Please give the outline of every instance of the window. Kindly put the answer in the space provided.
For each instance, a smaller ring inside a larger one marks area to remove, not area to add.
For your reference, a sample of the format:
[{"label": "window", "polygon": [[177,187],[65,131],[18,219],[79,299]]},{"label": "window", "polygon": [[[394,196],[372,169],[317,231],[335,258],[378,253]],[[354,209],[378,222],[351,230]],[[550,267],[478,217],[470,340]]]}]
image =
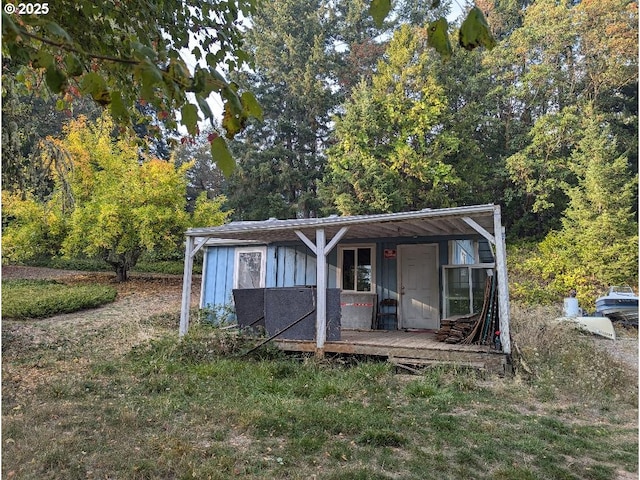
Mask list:
[{"label": "window", "polygon": [[447,317],[457,315],[468,314],[470,309],[469,273],[469,268],[450,268],[446,270],[446,281],[447,287],[445,304]]},{"label": "window", "polygon": [[449,242],[449,248],[450,256],[449,263],[452,265],[465,265],[478,263],[478,245],[476,241],[470,240],[453,240]]},{"label": "window", "polygon": [[235,254],[234,288],[238,289],[253,288],[264,288],[265,282],[266,248],[237,248]]},{"label": "window", "polygon": [[468,266],[444,266],[444,280],[445,284],[444,293],[444,318],[459,315],[464,315],[481,312],[483,306],[486,281],[488,276],[493,274],[492,270],[493,265],[472,265]]},{"label": "window", "polygon": [[375,287],[374,272],[373,264],[374,250],[373,246],[359,246],[357,247],[343,247],[339,249],[339,279],[341,283],[341,288],[346,291],[372,292]]},{"label": "window", "polygon": [[443,316],[447,317],[477,313],[482,310],[486,280],[494,268],[493,257],[488,242],[482,239],[480,241],[474,240],[455,240],[449,241],[449,265],[443,266],[444,294],[444,307]]}]

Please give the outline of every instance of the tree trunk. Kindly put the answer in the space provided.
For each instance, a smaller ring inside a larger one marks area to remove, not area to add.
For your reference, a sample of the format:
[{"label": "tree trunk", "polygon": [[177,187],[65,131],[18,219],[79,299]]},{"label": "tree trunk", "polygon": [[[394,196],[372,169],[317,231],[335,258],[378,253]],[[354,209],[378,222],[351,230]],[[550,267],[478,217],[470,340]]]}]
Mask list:
[{"label": "tree trunk", "polygon": [[116,265],[115,267],[116,275],[116,279],[118,283],[125,282],[128,280],[128,269],[123,265]]}]

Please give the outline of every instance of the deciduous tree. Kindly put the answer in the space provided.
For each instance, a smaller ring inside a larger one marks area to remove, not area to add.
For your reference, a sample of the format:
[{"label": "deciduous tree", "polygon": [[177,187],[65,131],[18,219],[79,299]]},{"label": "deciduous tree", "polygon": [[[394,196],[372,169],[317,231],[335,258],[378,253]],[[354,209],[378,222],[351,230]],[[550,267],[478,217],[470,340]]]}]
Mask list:
[{"label": "deciduous tree", "polygon": [[64,138],[59,140],[49,139],[66,157],[65,168],[55,171],[55,192],[47,202],[37,202],[32,198],[19,202],[13,197],[3,195],[3,203],[7,202],[3,220],[5,226],[4,250],[15,260],[24,260],[40,254],[62,253],[69,256],[82,255],[101,258],[113,267],[119,281],[126,281],[128,273],[144,252],[152,251],[158,255],[174,252],[183,239],[184,230],[189,226],[209,226],[223,223],[228,215],[220,210],[224,198],[208,200],[205,194],[197,199],[193,216],[186,211],[186,173],[190,163],[177,168],[173,163],[153,158],[140,162],[137,144],[126,134],[114,139],[114,124],[108,116],[102,116],[95,124],[83,118],[73,121],[67,126]]}]

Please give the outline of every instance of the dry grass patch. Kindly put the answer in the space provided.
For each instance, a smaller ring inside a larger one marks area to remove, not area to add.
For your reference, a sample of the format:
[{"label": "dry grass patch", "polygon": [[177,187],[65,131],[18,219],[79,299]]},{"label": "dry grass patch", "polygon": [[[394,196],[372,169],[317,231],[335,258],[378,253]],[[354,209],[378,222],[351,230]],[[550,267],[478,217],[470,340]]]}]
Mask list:
[{"label": "dry grass patch", "polygon": [[[637,369],[627,363],[620,352],[620,344],[608,339],[601,339],[580,331],[570,324],[554,322],[561,314],[557,308],[546,307],[530,308],[515,307],[512,322],[512,334],[514,341],[514,356],[519,375],[536,385],[538,393],[548,400],[567,395],[576,399],[607,403],[612,402],[621,403],[630,407],[637,407],[638,401],[637,389],[638,385]],[[635,335],[635,347],[637,351],[637,329],[628,331],[624,335]]]},{"label": "dry grass patch", "polygon": [[[318,361],[313,358],[289,356],[267,349],[242,357],[252,341],[196,322],[183,342],[177,339],[179,286],[154,282],[123,290],[115,303],[87,314],[73,314],[35,322],[13,322],[3,325],[3,478],[52,479],[116,478],[121,479],[193,478],[302,479],[416,479],[432,478],[447,479],[560,479],[617,480],[626,474],[637,474],[637,407],[631,400],[637,384],[614,385],[606,380],[601,391],[588,380],[594,367],[614,369],[607,376],[621,375],[615,360],[592,354],[593,345],[580,341],[568,351],[556,346],[574,338],[575,332],[555,332],[539,325],[514,325],[514,337],[532,374],[520,370],[514,379],[495,378],[464,369],[432,368],[420,376],[396,375],[385,362],[357,361]],[[579,391],[563,383],[567,367],[575,375],[587,372]],[[614,391],[622,400],[605,402],[604,395]],[[519,314],[529,320],[543,314],[530,310]]]}]

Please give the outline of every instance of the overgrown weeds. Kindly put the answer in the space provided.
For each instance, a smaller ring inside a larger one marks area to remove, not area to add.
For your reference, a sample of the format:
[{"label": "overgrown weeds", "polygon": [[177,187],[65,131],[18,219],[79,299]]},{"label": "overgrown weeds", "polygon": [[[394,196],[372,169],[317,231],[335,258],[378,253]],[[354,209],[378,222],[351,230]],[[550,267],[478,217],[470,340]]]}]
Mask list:
[{"label": "overgrown weeds", "polygon": [[637,372],[617,359],[604,349],[594,348],[594,336],[577,330],[574,325],[555,321],[561,314],[556,307],[515,307],[511,325],[514,341],[516,361],[520,374],[535,385],[539,394],[552,399],[560,395],[603,402],[615,401],[631,406],[637,406],[638,399],[637,390],[638,383]]}]

